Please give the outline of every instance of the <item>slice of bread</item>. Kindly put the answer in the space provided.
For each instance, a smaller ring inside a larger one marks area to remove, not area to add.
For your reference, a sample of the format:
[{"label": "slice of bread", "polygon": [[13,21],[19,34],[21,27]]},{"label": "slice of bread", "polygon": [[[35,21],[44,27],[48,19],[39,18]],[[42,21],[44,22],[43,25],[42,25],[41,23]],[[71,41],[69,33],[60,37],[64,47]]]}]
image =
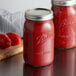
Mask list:
[{"label": "slice of bread", "polygon": [[16,46],[12,46],[6,49],[0,49],[0,62],[2,60],[10,57],[18,54],[23,52],[23,44],[22,43]]}]

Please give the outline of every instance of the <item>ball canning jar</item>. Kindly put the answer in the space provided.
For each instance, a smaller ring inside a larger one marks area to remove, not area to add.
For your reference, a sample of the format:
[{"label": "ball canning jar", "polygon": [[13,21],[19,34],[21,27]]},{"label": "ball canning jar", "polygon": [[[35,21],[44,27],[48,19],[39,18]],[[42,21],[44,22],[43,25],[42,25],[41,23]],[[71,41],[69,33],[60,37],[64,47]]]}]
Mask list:
[{"label": "ball canning jar", "polygon": [[41,8],[37,8],[35,9],[27,10],[25,15],[26,19],[25,23],[24,24],[24,36],[23,34],[24,39],[23,44],[24,42],[24,57],[25,63],[33,66],[44,66],[52,63],[54,58],[54,29],[53,20],[52,22],[53,15],[52,11],[51,11],[47,9]]},{"label": "ball canning jar", "polygon": [[54,13],[54,17],[53,21],[54,19],[55,31],[55,47],[58,48],[65,48],[66,49],[76,47],[76,12],[75,7],[76,5],[75,0],[62,0],[64,1],[60,0],[53,0],[53,7],[52,8]]}]

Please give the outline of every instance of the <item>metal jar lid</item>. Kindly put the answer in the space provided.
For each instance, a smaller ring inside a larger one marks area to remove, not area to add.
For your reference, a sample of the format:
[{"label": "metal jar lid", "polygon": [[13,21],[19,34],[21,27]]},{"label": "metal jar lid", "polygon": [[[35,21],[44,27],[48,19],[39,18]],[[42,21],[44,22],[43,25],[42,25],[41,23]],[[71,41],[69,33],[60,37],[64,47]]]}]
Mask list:
[{"label": "metal jar lid", "polygon": [[53,12],[51,10],[43,8],[34,8],[36,9],[31,9],[26,11],[25,15],[26,19],[32,20],[35,21],[41,21],[48,20],[53,18]]},{"label": "metal jar lid", "polygon": [[63,6],[72,6],[76,4],[76,1],[74,0],[54,0],[52,1],[54,5]]}]

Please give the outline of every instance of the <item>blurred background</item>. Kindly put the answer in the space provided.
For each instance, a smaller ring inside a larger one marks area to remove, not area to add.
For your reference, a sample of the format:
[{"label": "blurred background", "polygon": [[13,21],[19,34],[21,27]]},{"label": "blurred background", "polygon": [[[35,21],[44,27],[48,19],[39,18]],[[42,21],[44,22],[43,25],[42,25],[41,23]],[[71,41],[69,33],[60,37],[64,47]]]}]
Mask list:
[{"label": "blurred background", "polygon": [[22,12],[26,12],[24,11],[30,8],[42,7],[46,8],[50,8],[51,4],[50,5],[51,0],[0,0],[0,8],[8,10],[8,11],[13,13],[14,12],[21,11]]}]

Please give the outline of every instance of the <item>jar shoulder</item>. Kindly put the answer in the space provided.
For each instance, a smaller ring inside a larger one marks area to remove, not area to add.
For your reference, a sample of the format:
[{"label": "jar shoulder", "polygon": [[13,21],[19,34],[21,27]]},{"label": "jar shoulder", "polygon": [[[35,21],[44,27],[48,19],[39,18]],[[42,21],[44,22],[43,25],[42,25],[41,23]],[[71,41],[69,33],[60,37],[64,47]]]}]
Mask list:
[{"label": "jar shoulder", "polygon": [[24,29],[31,30],[32,31],[37,30],[35,31],[40,31],[44,30],[42,31],[48,30],[49,31],[54,30],[54,25],[52,20],[47,20],[49,21],[26,21],[24,25]]},{"label": "jar shoulder", "polygon": [[52,7],[54,14],[61,14],[72,15],[76,15],[76,5],[74,6],[52,6]]}]

